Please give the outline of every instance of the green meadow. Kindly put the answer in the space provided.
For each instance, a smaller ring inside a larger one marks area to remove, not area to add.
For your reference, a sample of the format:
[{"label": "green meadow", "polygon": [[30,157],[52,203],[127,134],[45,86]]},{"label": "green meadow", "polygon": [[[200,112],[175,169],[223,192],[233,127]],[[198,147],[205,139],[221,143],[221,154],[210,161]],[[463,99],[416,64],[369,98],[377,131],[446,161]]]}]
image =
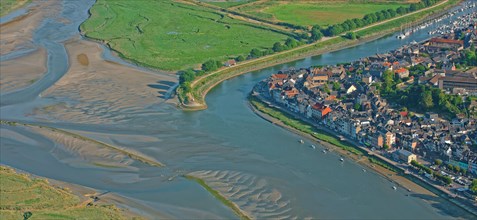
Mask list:
[{"label": "green meadow", "polygon": [[262,5],[258,5],[254,6],[247,12],[261,17],[267,19],[299,25],[315,25],[326,26],[341,23],[348,19],[361,18],[367,14],[389,9],[395,9],[401,6],[407,6],[406,4],[392,3],[374,3],[370,2],[366,3],[342,2],[273,2],[268,2]]},{"label": "green meadow", "polygon": [[254,48],[269,48],[276,42],[285,40],[288,36],[274,31],[264,27],[231,18],[212,9],[199,6],[169,1],[132,1],[98,0],[90,10],[91,17],[81,25],[81,29],[86,36],[106,43],[121,56],[139,64],[159,69],[171,71],[197,67],[202,63],[210,59],[226,61],[224,60],[241,55],[246,55]]}]

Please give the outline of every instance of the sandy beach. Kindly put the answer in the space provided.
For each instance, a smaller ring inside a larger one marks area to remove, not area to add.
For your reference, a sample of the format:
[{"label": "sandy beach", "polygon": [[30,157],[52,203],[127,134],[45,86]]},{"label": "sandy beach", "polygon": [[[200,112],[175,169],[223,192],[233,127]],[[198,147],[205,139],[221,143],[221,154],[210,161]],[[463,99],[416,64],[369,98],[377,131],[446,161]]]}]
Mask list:
[{"label": "sandy beach", "polygon": [[61,101],[56,104],[37,109],[34,114],[38,118],[96,124],[101,123],[117,123],[123,121],[128,114],[145,114],[154,113],[148,107],[165,101],[167,91],[176,83],[177,79],[175,75],[162,74],[144,71],[116,63],[104,60],[101,55],[103,51],[98,43],[75,38],[65,43],[69,58],[70,66],[67,73],[51,87],[41,95],[46,98],[52,98]]},{"label": "sandy beach", "polygon": [[44,48],[40,48],[24,56],[17,58],[5,61],[0,62],[0,67],[2,74],[0,74],[0,92],[4,93],[25,87],[30,85],[40,78],[47,71],[46,66],[46,62],[47,54]]}]

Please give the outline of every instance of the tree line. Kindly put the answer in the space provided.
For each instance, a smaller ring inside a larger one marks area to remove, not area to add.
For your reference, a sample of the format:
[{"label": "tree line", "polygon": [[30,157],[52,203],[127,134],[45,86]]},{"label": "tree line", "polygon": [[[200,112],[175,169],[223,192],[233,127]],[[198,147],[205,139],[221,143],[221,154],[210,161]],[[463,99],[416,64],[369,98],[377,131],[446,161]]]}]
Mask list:
[{"label": "tree line", "polygon": [[429,174],[430,174],[435,178],[443,182],[447,185],[451,184],[452,183],[452,179],[448,176],[441,175],[440,173],[436,172],[434,172],[429,168],[425,166],[414,160],[412,160],[411,163],[411,165],[419,169],[424,171]]}]

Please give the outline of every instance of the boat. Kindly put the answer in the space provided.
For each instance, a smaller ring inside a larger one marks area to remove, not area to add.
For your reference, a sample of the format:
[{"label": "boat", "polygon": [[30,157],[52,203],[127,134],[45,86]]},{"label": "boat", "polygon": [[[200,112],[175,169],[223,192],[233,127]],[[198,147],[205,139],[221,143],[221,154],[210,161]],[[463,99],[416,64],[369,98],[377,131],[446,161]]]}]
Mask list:
[{"label": "boat", "polygon": [[401,34],[397,36],[398,39],[402,39],[406,38],[406,35],[405,35],[401,33]]},{"label": "boat", "polygon": [[340,161],[343,162],[344,162],[344,160],[341,156]]},{"label": "boat", "polygon": [[395,186],[391,187],[395,190],[397,190],[397,187]]},{"label": "boat", "polygon": [[326,153],[326,150],[322,150],[323,153]]},{"label": "boat", "polygon": [[309,146],[313,149],[316,149],[315,145],[313,145]]},{"label": "boat", "polygon": [[366,172],[366,169],[363,169],[363,172]]},{"label": "boat", "polygon": [[302,144],[304,144],[304,141],[302,140],[298,141]]}]

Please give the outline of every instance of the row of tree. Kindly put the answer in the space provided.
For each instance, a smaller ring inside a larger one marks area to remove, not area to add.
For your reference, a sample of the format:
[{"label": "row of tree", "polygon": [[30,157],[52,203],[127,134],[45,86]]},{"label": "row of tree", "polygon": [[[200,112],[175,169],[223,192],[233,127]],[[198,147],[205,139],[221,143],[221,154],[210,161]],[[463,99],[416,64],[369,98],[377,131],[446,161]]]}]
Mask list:
[{"label": "row of tree", "polygon": [[425,166],[414,160],[412,160],[411,163],[411,165],[421,170],[423,170],[427,173],[432,175],[436,179],[441,181],[448,185],[452,183],[452,179],[448,176],[441,175],[441,174],[437,172],[433,172],[431,169]]},{"label": "row of tree", "polygon": [[358,18],[352,19],[348,19],[342,23],[328,26],[326,29],[321,29],[322,34],[325,36],[335,36],[348,31],[378,22],[398,16],[402,15],[419,10],[432,5],[436,3],[436,0],[424,0],[417,3],[412,3],[408,8],[401,6],[396,9],[392,9],[382,10],[374,13],[366,14],[363,18],[359,19]]},{"label": "row of tree", "polygon": [[272,48],[262,50],[255,48],[251,50],[248,57],[251,58],[257,58],[268,55],[287,50],[292,49],[299,46],[305,44],[302,42],[292,38],[288,38],[283,45],[281,42],[277,42],[273,44]]}]

